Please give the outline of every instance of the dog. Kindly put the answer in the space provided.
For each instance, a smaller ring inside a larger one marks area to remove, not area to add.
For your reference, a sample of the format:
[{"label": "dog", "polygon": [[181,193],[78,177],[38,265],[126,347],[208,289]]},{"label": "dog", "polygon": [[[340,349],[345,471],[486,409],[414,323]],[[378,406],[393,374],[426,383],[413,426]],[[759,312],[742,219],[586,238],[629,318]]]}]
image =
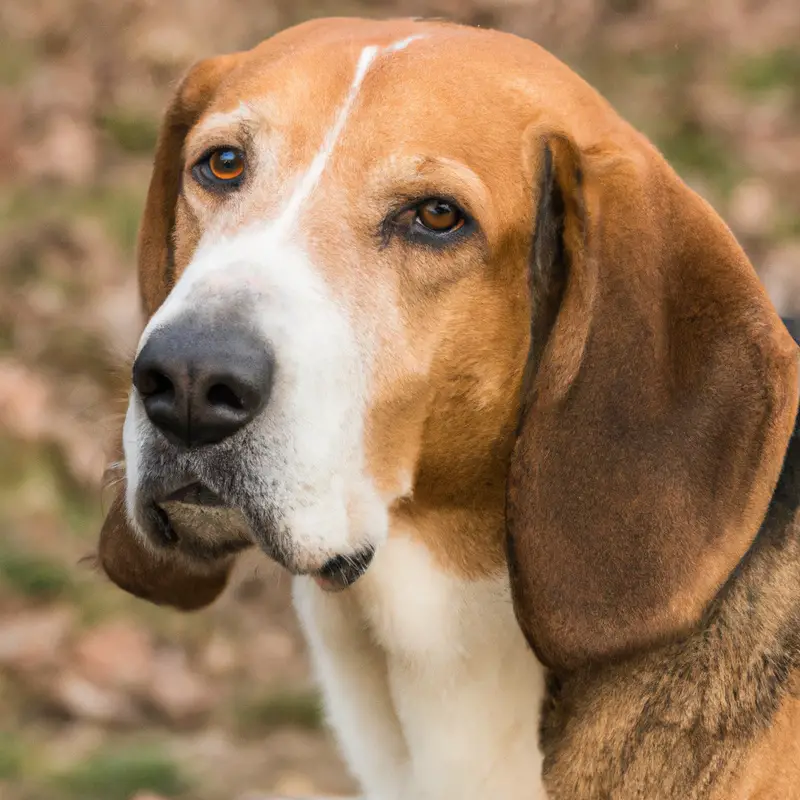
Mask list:
[{"label": "dog", "polygon": [[628,800],[800,798],[800,580],[798,350],[730,231],[710,206],[683,183],[655,148],[574,72],[535,44],[507,34],[435,21],[324,19],[287,29],[250,51],[201,61],[181,81],[163,119],[139,240],[139,280],[146,323],[137,350],[123,431],[124,479],[100,534],[99,563],[113,582],[141,598],[189,611],[218,597],[240,552],[254,545],[291,571],[297,609],[342,753],[369,800]]}]

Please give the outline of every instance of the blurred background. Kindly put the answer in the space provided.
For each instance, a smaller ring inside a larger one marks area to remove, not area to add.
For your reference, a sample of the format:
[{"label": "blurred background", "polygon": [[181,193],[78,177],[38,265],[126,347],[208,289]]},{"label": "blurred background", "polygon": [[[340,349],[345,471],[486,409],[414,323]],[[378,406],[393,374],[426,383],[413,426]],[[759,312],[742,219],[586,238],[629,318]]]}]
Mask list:
[{"label": "blurred background", "polygon": [[133,248],[161,112],[177,77],[197,58],[251,46],[285,26],[321,15],[432,15],[512,31],[540,42],[579,71],[658,144],[685,179],[712,202],[738,234],[783,316],[800,318],[800,2],[792,0],[251,0],[0,0],[0,319],[0,799],[5,800],[122,800],[170,797],[192,800],[251,800],[268,794],[347,794],[353,788],[321,723],[318,700],[309,681],[307,661],[288,599],[289,580],[264,561],[244,565],[233,588],[211,610],[190,617],[146,606],[106,584],[78,561],[94,545],[106,498],[100,490],[104,457],[120,408],[119,365],[138,337]]}]

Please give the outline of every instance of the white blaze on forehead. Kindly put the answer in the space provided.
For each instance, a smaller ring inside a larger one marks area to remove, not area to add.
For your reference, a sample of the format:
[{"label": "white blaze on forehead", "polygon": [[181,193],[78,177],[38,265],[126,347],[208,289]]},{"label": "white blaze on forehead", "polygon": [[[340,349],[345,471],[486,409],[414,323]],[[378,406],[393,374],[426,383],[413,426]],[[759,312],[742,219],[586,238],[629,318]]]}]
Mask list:
[{"label": "white blaze on forehead", "polygon": [[[251,445],[247,468],[249,476],[270,489],[264,500],[277,507],[282,517],[280,525],[303,556],[312,561],[321,554],[329,557],[369,540],[376,545],[387,533],[386,507],[365,472],[363,433],[372,344],[369,336],[356,328],[344,297],[339,298],[309,254],[296,224],[321,178],[343,132],[370,68],[381,55],[400,52],[420,36],[412,36],[382,48],[374,45],[362,49],[351,84],[320,147],[304,174],[296,179],[285,207],[273,220],[257,220],[234,235],[223,235],[216,229],[206,230],[189,264],[159,310],[153,315],[140,340],[140,350],[152,333],[187,313],[209,313],[214,324],[224,325],[227,314],[248,317],[275,353],[276,369],[270,399],[263,413],[246,428]],[[128,411],[125,435],[130,510],[141,470],[147,468],[145,455],[152,432],[134,391]],[[243,103],[226,118],[241,123],[251,110]],[[226,116],[211,115],[205,124],[217,127]]]},{"label": "white blaze on forehead", "polygon": [[338,112],[333,125],[327,133],[320,149],[290,198],[284,210],[276,222],[282,233],[287,232],[298,215],[304,203],[308,198],[319,181],[341,135],[365,77],[377,56],[383,53],[392,53],[405,49],[413,41],[423,37],[420,35],[414,35],[381,49],[374,45],[366,47],[361,52],[354,77],[343,104]]},{"label": "white blaze on forehead", "polygon": [[410,43],[419,39],[424,38],[422,34],[415,34],[394,43],[385,48],[385,52],[396,52],[407,48]]},{"label": "white blaze on forehead", "polygon": [[376,46],[364,48],[357,64],[356,73],[345,100],[337,115],[332,128],[327,132],[322,146],[291,196],[287,205],[276,222],[276,226],[282,233],[291,226],[303,205],[319,181],[344,127],[350,111],[354,103],[363,80],[378,51]]}]

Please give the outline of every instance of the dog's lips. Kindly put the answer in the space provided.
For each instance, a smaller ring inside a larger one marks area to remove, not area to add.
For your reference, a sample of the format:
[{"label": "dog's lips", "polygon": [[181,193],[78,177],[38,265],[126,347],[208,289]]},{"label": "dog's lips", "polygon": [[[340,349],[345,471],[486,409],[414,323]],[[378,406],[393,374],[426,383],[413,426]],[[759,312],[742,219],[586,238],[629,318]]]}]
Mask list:
[{"label": "dog's lips", "polygon": [[169,516],[166,511],[157,504],[153,503],[148,514],[148,519],[150,523],[149,527],[157,539],[159,544],[165,547],[173,547],[178,544],[179,538],[171,523]]},{"label": "dog's lips", "polygon": [[[230,526],[222,522],[230,513],[238,517],[238,523],[231,528],[233,535],[228,546],[222,548],[226,553],[237,551],[243,547],[254,543],[250,527],[243,515],[207,486],[195,480],[152,501],[148,515],[150,522],[149,527],[160,545],[167,548],[190,546],[195,552],[214,551],[220,550],[220,543],[214,542],[220,531]],[[316,570],[309,571],[292,568],[291,562],[281,558],[275,553],[270,553],[261,541],[261,547],[271,557],[295,574],[308,574],[324,591],[333,592],[344,590],[356,582],[369,568],[375,552],[373,546],[367,546],[348,554],[340,554],[332,557]],[[197,527],[206,528],[205,536],[195,536]]]},{"label": "dog's lips", "polygon": [[213,507],[224,507],[227,505],[222,498],[205,485],[199,482],[193,482],[173,492],[158,502],[158,505],[174,502],[183,504]]},{"label": "dog's lips", "polygon": [[168,548],[178,547],[198,558],[210,559],[242,550],[254,543],[250,526],[243,513],[202,483],[194,482],[150,500],[145,513],[146,526],[156,544]]},{"label": "dog's lips", "polygon": [[344,590],[356,582],[369,568],[375,553],[374,548],[368,547],[349,555],[338,555],[330,559],[317,571],[312,574],[315,581],[323,590],[332,592]]},{"label": "dog's lips", "polygon": [[148,516],[151,523],[150,527],[156,535],[159,541],[163,546],[172,547],[179,543],[180,537],[173,524],[168,510],[170,504],[179,503],[189,506],[206,506],[212,508],[220,508],[226,505],[218,495],[204,485],[198,482],[192,482],[152,502]]}]

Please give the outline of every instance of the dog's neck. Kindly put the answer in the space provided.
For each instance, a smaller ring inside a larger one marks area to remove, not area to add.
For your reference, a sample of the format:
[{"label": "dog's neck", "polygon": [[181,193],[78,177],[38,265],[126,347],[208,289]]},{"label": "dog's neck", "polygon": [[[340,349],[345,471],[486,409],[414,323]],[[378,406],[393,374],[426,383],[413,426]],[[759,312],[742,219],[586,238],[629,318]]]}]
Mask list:
[{"label": "dog's neck", "polygon": [[413,493],[396,504],[391,513],[402,523],[411,523],[410,527],[444,570],[468,579],[475,579],[504,572],[506,568],[505,541],[505,511],[507,471],[514,443],[513,426],[514,413],[506,409],[504,413],[507,418],[500,430],[487,426],[481,430],[477,424],[460,421],[455,413],[439,426],[438,416],[427,425],[429,429],[444,431],[443,439],[450,445],[446,448],[439,442],[426,441],[416,469]]},{"label": "dog's neck", "polygon": [[585,669],[568,676],[553,677],[543,722],[543,742],[546,753],[546,769],[556,797],[679,797],[687,799],[715,797],[760,735],[770,727],[785,700],[800,691],[800,598],[796,589],[800,584],[800,414],[787,449],[783,470],[766,517],[752,547],[709,608],[700,627],[684,639],[613,665]]}]

